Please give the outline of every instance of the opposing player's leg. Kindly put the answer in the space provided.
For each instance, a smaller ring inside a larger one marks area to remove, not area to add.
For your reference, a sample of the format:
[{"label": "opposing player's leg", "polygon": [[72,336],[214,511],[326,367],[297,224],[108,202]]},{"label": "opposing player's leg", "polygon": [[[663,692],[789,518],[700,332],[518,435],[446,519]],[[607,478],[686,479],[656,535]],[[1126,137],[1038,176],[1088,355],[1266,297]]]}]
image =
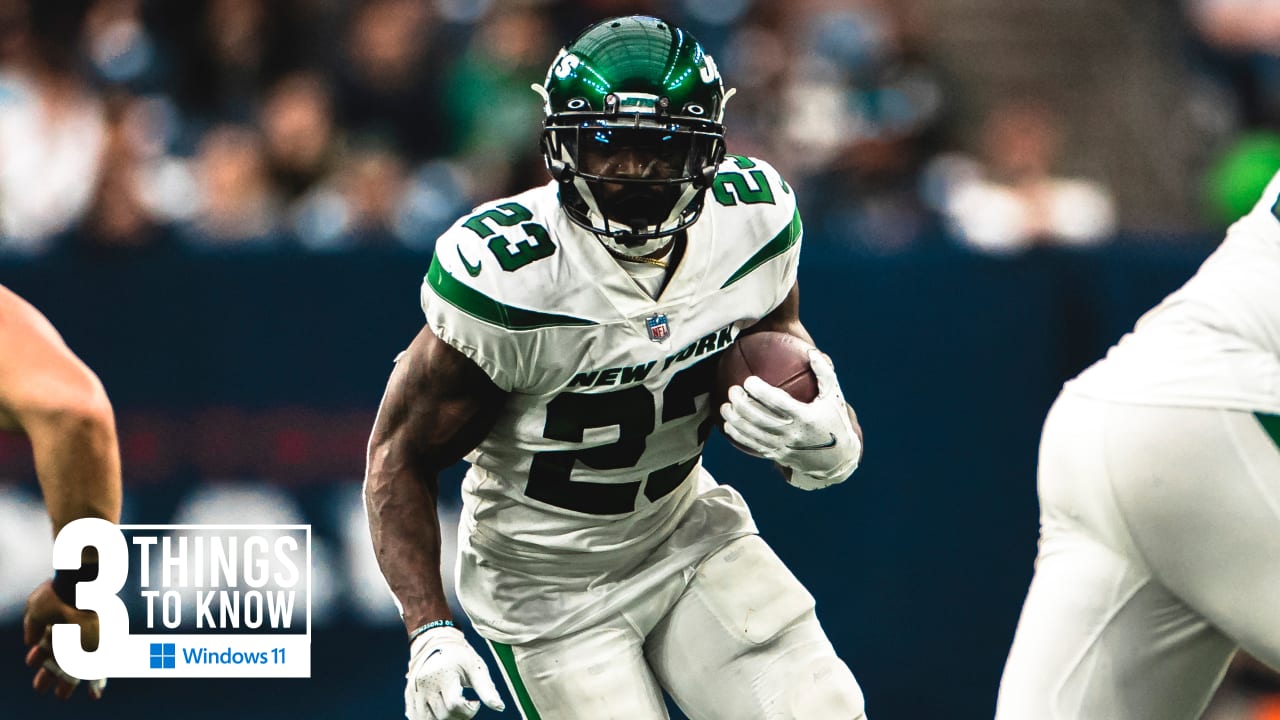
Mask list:
[{"label": "opposing player's leg", "polygon": [[865,717],[862,693],[848,667],[836,654],[815,616],[813,598],[760,537],[753,535],[734,540],[705,561],[672,609],[650,634],[644,649],[654,674],[688,716],[704,720],[806,719],[857,720]]},{"label": "opposing player's leg", "polygon": [[[1056,403],[1045,425],[1040,454],[1040,495],[1042,510],[1042,537],[1034,576],[1002,680],[996,720],[1082,720],[1086,718],[1189,720],[1200,717],[1235,648],[1234,643],[1158,577],[1135,544],[1114,486],[1124,485],[1132,472],[1159,472],[1160,459],[1126,436],[1129,408],[1065,396]],[[1166,434],[1162,451],[1180,443],[1195,447],[1196,440]],[[1117,454],[1129,459],[1117,463]]]},{"label": "opposing player's leg", "polygon": [[1103,545],[1084,537],[1046,535],[1002,679],[996,716],[997,720],[1085,720],[1089,718],[1188,720],[1199,718],[1234,650],[1233,643],[1135,564]]},{"label": "opposing player's leg", "polygon": [[1280,418],[1223,410],[1133,408],[1126,411],[1125,420],[1114,435],[1126,445],[1158,460],[1138,467],[1139,454],[1130,455],[1132,466],[1124,467],[1125,456],[1111,459],[1129,479],[1115,488],[1117,498],[1138,548],[1162,583],[1234,641],[1262,661],[1280,669],[1280,564]]},{"label": "opposing player's leg", "polygon": [[616,622],[554,640],[515,646],[489,642],[509,688],[525,720],[668,720],[662,693],[643,656],[641,635],[623,618]]}]

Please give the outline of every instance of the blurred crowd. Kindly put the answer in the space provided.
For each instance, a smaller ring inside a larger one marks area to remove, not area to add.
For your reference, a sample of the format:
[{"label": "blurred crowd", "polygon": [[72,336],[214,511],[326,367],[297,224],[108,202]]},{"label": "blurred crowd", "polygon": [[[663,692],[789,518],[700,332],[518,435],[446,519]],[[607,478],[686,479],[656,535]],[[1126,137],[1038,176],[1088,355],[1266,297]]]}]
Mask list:
[{"label": "blurred crowd", "polygon": [[685,0],[557,2],[550,0],[194,0],[178,3],[140,0],[0,0],[0,255],[34,256],[61,250],[93,253],[216,252],[295,247],[318,251],[385,245],[429,248],[440,231],[477,203],[548,181],[536,148],[542,111],[529,83],[540,81],[557,49],[590,21],[636,11],[662,15],[690,29],[707,46],[738,93],[728,111],[730,150],[771,160],[801,189],[806,221],[825,242],[873,253],[899,252],[947,230],[977,247],[999,251],[1048,234],[1084,243],[1100,240],[1113,230],[1109,195],[1087,182],[1042,183],[1058,150],[1053,115],[1029,102],[1012,108],[990,130],[991,173],[977,159],[945,153],[948,103],[940,72],[927,61],[914,6],[886,1],[768,3],[745,0]]},{"label": "blurred crowd", "polygon": [[[800,0],[783,4],[746,0],[246,0],[0,0],[0,256],[35,256],[58,251],[112,253],[249,251],[287,247],[326,251],[377,245],[429,249],[438,233],[476,204],[548,181],[536,148],[542,111],[529,83],[541,81],[554,52],[584,26],[603,17],[636,12],[659,14],[690,29],[717,58],[727,82],[739,90],[728,110],[730,150],[773,161],[799,190],[810,236],[822,244],[857,253],[888,254],[953,242],[984,252],[1011,253],[1043,243],[1086,245],[1108,241],[1118,230],[1116,199],[1102,181],[1061,175],[1066,129],[1053,109],[1036,97],[1007,97],[980,113],[972,147],[957,146],[949,73],[931,56],[924,3],[883,0]],[[1224,146],[1206,181],[1209,201],[1225,217],[1249,195],[1229,179],[1280,167],[1280,33],[1279,8],[1266,0],[1188,0],[1184,18],[1205,79],[1233,102],[1217,105]]]}]

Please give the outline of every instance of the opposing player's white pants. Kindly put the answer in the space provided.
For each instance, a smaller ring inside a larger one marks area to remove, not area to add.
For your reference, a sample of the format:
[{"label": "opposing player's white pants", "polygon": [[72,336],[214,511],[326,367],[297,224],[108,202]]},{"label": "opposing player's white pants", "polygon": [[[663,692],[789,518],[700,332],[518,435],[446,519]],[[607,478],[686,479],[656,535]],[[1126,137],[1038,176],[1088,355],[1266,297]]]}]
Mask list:
[{"label": "opposing player's white pants", "polygon": [[1200,717],[1238,646],[1267,663],[1280,668],[1280,452],[1257,417],[1247,412],[1119,405],[1063,394],[1048,415],[1041,442],[1039,481],[1042,532],[1036,570],[1003,676],[997,708],[997,720],[1189,720]]},{"label": "opposing player's white pants", "polygon": [[862,693],[849,669],[837,656],[816,619],[812,597],[760,537],[753,535],[736,539],[707,559],[688,583],[678,577],[641,602],[621,610],[612,621],[566,637],[519,646],[490,643],[525,720],[665,720],[667,716],[661,690],[665,688],[691,720],[860,720],[864,717]]}]

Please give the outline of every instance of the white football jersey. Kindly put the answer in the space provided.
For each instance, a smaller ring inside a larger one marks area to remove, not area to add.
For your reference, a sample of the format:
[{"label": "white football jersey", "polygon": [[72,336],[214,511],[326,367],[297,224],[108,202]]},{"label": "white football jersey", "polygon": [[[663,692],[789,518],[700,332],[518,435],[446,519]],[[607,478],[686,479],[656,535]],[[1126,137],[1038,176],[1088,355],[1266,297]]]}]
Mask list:
[{"label": "white football jersey", "polygon": [[[689,228],[685,254],[656,300],[625,271],[592,233],[572,223],[561,210],[555,182],[481,206],[441,236],[421,296],[430,329],[481,367],[510,397],[493,430],[466,459],[472,464],[464,480],[458,587],[465,609],[487,638],[516,644],[549,633],[547,613],[562,619],[580,610],[574,598],[557,597],[549,608],[536,577],[592,577],[643,567],[660,555],[670,560],[648,569],[651,581],[675,573],[731,537],[755,531],[740,495],[714,482],[700,467],[701,450],[711,428],[710,399],[717,355],[746,327],[754,324],[779,305],[795,283],[802,230],[793,192],[770,166],[758,160],[733,155],[724,162],[697,222]],[[699,513],[713,506],[700,531],[671,548],[671,538],[697,503]]]},{"label": "white football jersey", "polygon": [[1280,174],[1276,175],[1252,211],[1232,225],[1224,242],[1203,264],[1194,277],[1139,320],[1133,332],[1125,336],[1105,357],[1067,385],[1066,390],[1080,395],[1133,404],[1219,408],[1280,414],[1280,220],[1276,208],[1280,187]]}]

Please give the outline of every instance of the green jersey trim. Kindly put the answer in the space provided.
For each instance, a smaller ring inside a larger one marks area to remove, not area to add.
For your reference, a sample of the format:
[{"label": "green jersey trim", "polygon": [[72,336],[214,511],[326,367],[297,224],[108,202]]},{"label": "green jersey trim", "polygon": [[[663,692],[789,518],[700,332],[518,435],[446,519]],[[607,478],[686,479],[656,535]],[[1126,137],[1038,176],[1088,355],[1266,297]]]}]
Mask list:
[{"label": "green jersey trim", "polygon": [[441,266],[437,257],[433,258],[427,277],[427,282],[437,296],[463,312],[488,323],[512,330],[526,330],[562,326],[588,326],[598,324],[592,321],[570,316],[523,309],[501,303],[466,285],[452,276]]},{"label": "green jersey trim", "polygon": [[782,254],[797,243],[802,233],[803,227],[797,207],[789,224],[784,228],[731,275],[724,283],[720,289],[726,288],[746,276],[769,260]]},{"label": "green jersey trim", "polygon": [[1277,447],[1280,448],[1280,415],[1276,415],[1261,413],[1255,413],[1255,416]]},{"label": "green jersey trim", "polygon": [[541,720],[541,716],[533,705],[531,698],[517,668],[511,646],[506,644],[489,641],[491,647],[500,664],[509,684],[526,720]]}]

